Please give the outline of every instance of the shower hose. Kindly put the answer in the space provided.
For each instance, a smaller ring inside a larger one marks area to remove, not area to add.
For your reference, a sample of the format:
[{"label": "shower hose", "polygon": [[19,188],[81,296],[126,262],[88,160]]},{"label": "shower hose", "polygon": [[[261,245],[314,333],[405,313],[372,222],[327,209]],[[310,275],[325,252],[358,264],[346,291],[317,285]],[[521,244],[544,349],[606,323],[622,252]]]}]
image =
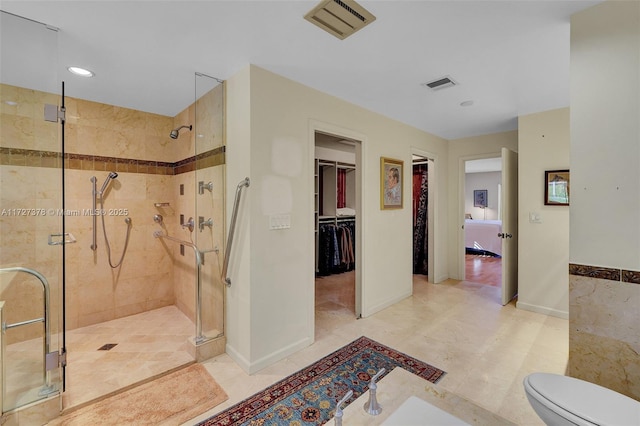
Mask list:
[{"label": "shower hose", "polygon": [[104,217],[105,215],[103,196],[104,195],[100,194],[100,199],[101,217],[103,232],[104,237],[107,250],[108,260],[110,267],[114,269],[121,265],[125,255],[127,249],[130,236],[131,224],[131,219],[128,217],[125,218],[125,222],[127,225],[127,231],[126,235],[125,244],[122,253],[118,262],[114,265],[112,261],[111,254],[111,250],[106,230],[105,221]]}]

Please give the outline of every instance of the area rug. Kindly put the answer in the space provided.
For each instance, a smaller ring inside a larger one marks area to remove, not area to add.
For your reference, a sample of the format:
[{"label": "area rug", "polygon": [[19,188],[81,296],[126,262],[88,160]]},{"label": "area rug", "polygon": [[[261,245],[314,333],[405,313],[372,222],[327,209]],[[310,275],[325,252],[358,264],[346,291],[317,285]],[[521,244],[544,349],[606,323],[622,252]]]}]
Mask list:
[{"label": "area rug", "polygon": [[188,367],[179,370],[159,378],[64,415],[49,424],[74,426],[99,425],[178,425],[201,414],[226,400],[228,396],[201,364],[193,364]]},{"label": "area rug", "polygon": [[369,379],[382,368],[387,369],[381,378],[395,368],[400,367],[435,384],[447,373],[424,362],[388,347],[363,336],[314,363],[214,416],[198,424],[198,426],[222,426],[237,425],[241,426],[274,425],[296,426],[305,425],[322,425],[333,417],[337,403],[350,389],[354,395],[347,401],[347,405],[368,390]]}]

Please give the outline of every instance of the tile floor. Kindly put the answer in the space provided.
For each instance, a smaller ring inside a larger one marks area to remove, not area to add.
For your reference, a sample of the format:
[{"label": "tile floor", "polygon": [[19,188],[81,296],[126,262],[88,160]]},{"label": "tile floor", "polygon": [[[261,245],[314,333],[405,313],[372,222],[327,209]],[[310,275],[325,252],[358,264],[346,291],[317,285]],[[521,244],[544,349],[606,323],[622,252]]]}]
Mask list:
[{"label": "tile floor", "polygon": [[[139,314],[69,331],[67,335],[68,364],[67,371],[67,389],[63,396],[63,404],[66,409],[80,406],[92,400],[100,398],[194,361],[188,350],[189,339],[194,336],[195,326],[176,306],[168,306]],[[97,349],[108,343],[118,343],[108,351]]]},{"label": "tile floor", "polygon": [[[449,280],[439,284],[428,284],[426,277],[415,275],[414,280],[414,295],[368,318],[356,320],[348,308],[329,309],[329,297],[322,298],[325,307],[318,306],[316,317],[316,340],[313,345],[251,376],[246,374],[228,355],[224,354],[207,361],[203,364],[230,397],[226,402],[185,424],[192,425],[234,404],[363,335],[443,369],[449,373],[438,383],[441,387],[519,425],[543,425],[528,403],[522,385],[523,378],[531,372],[542,371],[564,374],[568,357],[568,321],[515,308],[514,302],[501,307],[499,288],[470,282]],[[340,305],[339,297],[333,303]]]}]

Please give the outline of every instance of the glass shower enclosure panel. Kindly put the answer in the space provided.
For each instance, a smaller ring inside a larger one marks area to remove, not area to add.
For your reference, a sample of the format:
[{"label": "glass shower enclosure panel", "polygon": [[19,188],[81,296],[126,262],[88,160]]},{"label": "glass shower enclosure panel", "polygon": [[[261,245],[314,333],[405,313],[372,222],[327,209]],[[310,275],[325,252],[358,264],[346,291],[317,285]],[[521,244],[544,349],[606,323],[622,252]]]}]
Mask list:
[{"label": "glass shower enclosure panel", "polygon": [[[61,103],[60,88],[57,76],[58,34],[56,29],[0,10],[0,113],[0,314],[2,325],[0,336],[0,376],[2,384],[1,404],[3,413],[58,394],[61,387],[61,375],[58,366],[58,352],[61,346],[61,316],[62,302],[64,243],[72,237],[64,236],[63,193],[62,175],[63,171],[63,140],[57,113]],[[45,119],[45,110],[53,113],[53,118]]]},{"label": "glass shower enclosure panel", "polygon": [[198,248],[202,253],[201,288],[198,300],[201,305],[201,322],[202,334],[205,339],[213,339],[224,335],[224,295],[225,287],[221,278],[221,271],[224,253],[224,227],[225,149],[224,126],[224,82],[201,73],[196,73],[195,78],[196,97],[195,106],[195,140],[196,168],[195,172],[196,196],[196,239]]}]

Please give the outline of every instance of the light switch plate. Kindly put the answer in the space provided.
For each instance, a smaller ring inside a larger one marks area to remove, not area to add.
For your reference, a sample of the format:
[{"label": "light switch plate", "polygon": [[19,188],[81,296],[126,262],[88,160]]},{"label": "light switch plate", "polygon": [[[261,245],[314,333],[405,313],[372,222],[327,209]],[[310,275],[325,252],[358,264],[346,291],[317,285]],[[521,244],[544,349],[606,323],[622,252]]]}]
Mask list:
[{"label": "light switch plate", "polygon": [[529,222],[532,223],[542,223],[542,219],[540,213],[534,212],[530,212],[529,215]]},{"label": "light switch plate", "polygon": [[269,230],[287,229],[291,227],[291,218],[290,214],[279,214],[277,215],[270,215],[269,220]]}]

